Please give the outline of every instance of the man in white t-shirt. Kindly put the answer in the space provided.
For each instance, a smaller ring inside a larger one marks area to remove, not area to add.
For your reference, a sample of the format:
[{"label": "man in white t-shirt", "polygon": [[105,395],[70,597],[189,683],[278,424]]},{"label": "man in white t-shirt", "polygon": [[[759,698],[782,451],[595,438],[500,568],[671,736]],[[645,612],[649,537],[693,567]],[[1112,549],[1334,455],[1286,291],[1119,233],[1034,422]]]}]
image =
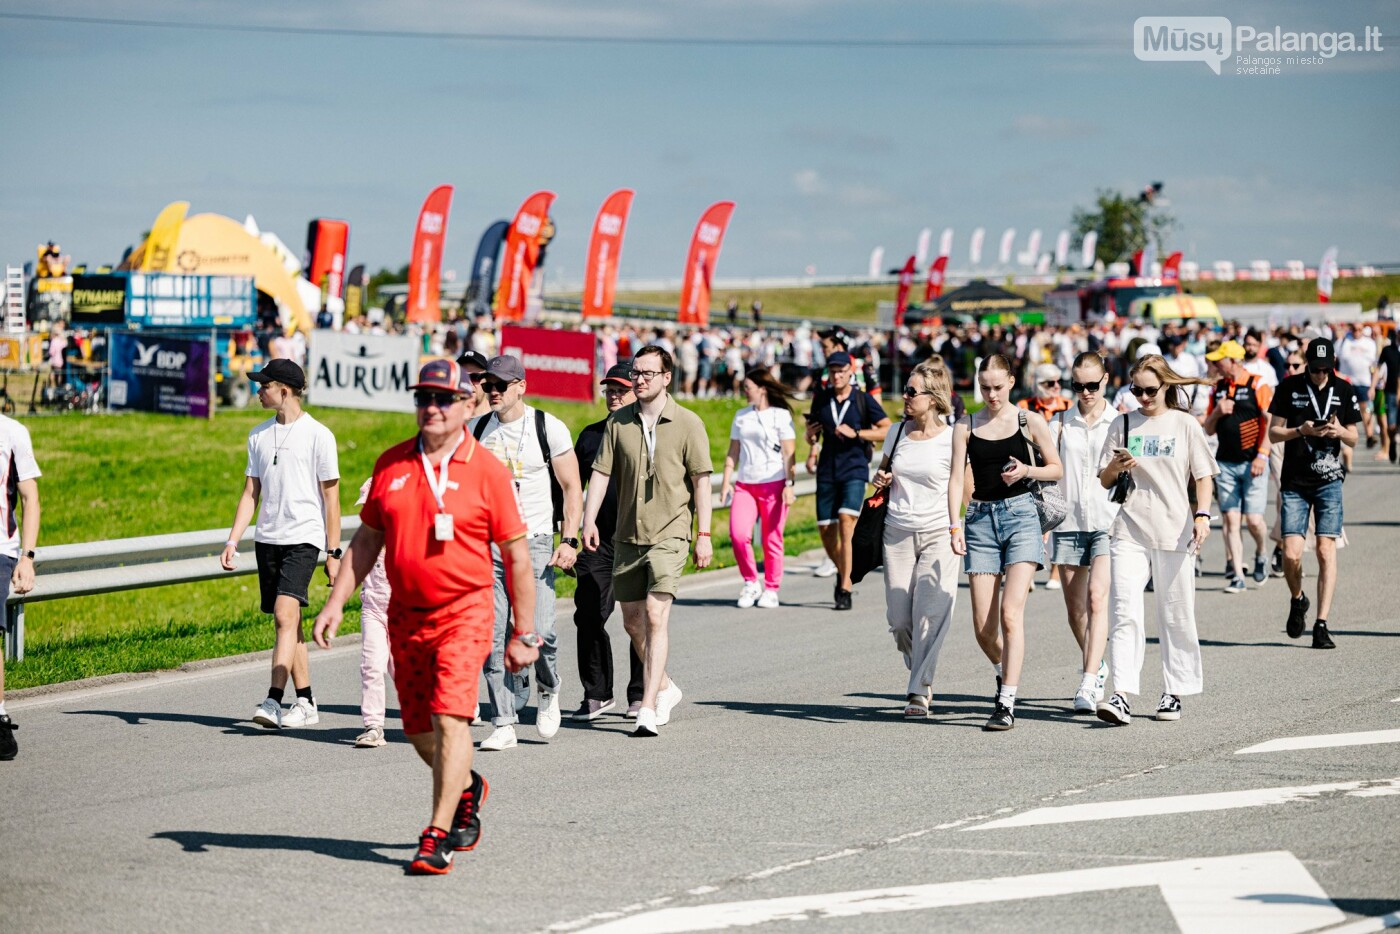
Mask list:
[{"label": "man in white t-shirt", "polygon": [[[11,588],[19,595],[33,590],[35,578],[34,560],[40,521],[40,509],[37,480],[41,473],[34,456],[30,435],[22,423],[0,414],[0,492],[0,574],[0,607],[6,604]],[[4,655],[0,652],[0,762],[15,759],[18,749],[13,733],[16,727],[4,709]]]},{"label": "man in white t-shirt", "polygon": [[[328,580],[333,584],[341,558],[338,454],[335,437],[330,430],[302,410],[300,397],[305,385],[304,370],[290,359],[277,358],[248,378],[259,385],[258,397],[263,408],[276,411],[275,417],[256,426],[248,435],[245,483],[220,563],[228,572],[237,568],[237,547],[257,511],[255,541],[262,611],[274,616],[276,631],[269,693],[253,714],[253,722],[273,729],[309,726],[320,721],[310,683],[306,648],[300,610],[308,604],[308,588],[323,546],[326,552],[325,568]],[[289,673],[294,684],[296,699],[284,713],[282,703]]]},{"label": "man in white t-shirt", "polygon": [[[540,687],[536,724],[540,737],[547,739],[556,734],[561,721],[555,616],[555,570],[569,572],[578,557],[579,542],[577,537],[582,511],[582,491],[577,460],[569,430],[559,419],[525,404],[526,370],[517,356],[492,357],[481,382],[491,405],[491,414],[470,420],[467,430],[512,471],[517,502],[528,529],[528,541],[536,589],[533,629],[544,639],[533,668]],[[507,672],[504,655],[511,619],[511,606],[506,585],[506,569],[497,550],[493,548],[495,579],[495,626],[493,652],[484,669],[496,730],[480,745],[482,750],[501,750],[516,746],[515,724],[530,695],[530,671]],[[554,486],[556,481],[560,490],[559,520],[563,536],[557,549],[554,544],[556,513]]]}]

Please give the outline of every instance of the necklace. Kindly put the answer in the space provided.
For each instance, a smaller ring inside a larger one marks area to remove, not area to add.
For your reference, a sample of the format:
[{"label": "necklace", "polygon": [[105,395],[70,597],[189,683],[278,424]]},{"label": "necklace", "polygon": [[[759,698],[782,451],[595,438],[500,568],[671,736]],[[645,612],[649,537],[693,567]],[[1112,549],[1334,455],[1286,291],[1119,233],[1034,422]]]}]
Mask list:
[{"label": "necklace", "polygon": [[289,439],[292,431],[300,416],[288,426],[287,432],[279,444],[275,419],[273,426],[274,441],[275,445],[274,454],[273,465],[276,466],[278,462],[278,456],[281,450]]}]

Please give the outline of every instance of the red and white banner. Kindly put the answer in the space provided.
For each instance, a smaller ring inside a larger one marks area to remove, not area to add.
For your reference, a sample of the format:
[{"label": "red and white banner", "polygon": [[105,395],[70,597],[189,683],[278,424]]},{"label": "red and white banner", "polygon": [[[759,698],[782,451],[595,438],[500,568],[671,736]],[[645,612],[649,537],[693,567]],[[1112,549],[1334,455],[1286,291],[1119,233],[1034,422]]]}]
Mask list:
[{"label": "red and white banner", "polygon": [[318,218],[311,221],[308,230],[308,249],[307,280],[319,287],[324,284],[328,297],[342,298],[348,240],[348,222]]},{"label": "red and white banner", "polygon": [[550,206],[555,197],[554,192],[538,191],[529,196],[518,210],[508,232],[497,293],[495,315],[501,320],[521,320],[525,313],[530,284],[540,253],[540,234],[547,220]]},{"label": "red and white banner", "polygon": [[605,200],[596,217],[588,250],[584,289],[582,299],[582,315],[583,319],[611,317],[619,262],[627,220],[634,195],[632,189],[621,189],[613,193]]},{"label": "red and white banner", "polygon": [[708,325],[711,283],[725,232],[735,206],[734,202],[722,201],[711,205],[701,217],[694,231],[687,258],[678,312],[678,323],[704,327]]},{"label": "red and white banner", "polygon": [[596,340],[593,333],[507,325],[501,327],[500,354],[518,357],[526,370],[526,386],[529,397],[588,402],[594,401],[597,381],[595,372]]},{"label": "red and white banner", "polygon": [[1335,246],[1330,248],[1325,252],[1317,271],[1317,284],[1318,302],[1323,303],[1329,303],[1332,295],[1334,281],[1338,274],[1337,259],[1338,251]]},{"label": "red and white banner", "polygon": [[440,320],[439,300],[441,260],[453,190],[451,185],[443,185],[435,189],[424,202],[416,225],[409,272],[409,291],[406,315],[410,322],[436,322]]},{"label": "red and white banner", "polygon": [[895,314],[895,328],[902,327],[909,300],[909,296],[915,274],[917,257],[911,255],[906,261],[899,274]]},{"label": "red and white banner", "polygon": [[948,255],[940,255],[929,267],[924,300],[927,302],[936,300],[941,296],[945,280]]},{"label": "red and white banner", "polygon": [[1162,278],[1166,281],[1173,281],[1180,279],[1180,267],[1183,257],[1183,253],[1178,251],[1169,255],[1162,267]]}]

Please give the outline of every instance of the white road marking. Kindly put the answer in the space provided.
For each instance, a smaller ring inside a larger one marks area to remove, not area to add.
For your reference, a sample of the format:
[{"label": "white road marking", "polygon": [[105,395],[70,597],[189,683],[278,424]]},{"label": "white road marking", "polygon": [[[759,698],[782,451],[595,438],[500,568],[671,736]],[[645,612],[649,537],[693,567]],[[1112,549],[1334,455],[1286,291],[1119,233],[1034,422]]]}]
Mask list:
[{"label": "white road marking", "polygon": [[1375,744],[1400,743],[1400,729],[1290,737],[1273,740],[1238,750],[1236,754],[1248,754]]},{"label": "white road marking", "polygon": [[1400,777],[1382,780],[1349,782],[1137,799],[1034,809],[1015,816],[971,827],[962,828],[961,832],[1106,820],[1135,817],[1204,812],[1283,804],[1309,800],[1325,794],[1342,794],[1355,797],[1400,795]]},{"label": "white road marking", "polygon": [[1266,930],[1283,934],[1308,931],[1346,920],[1302,863],[1291,852],[1280,851],[1021,876],[736,902],[662,910],[611,921],[589,929],[600,934],[667,934],[757,925],[769,922],[840,918],[1154,886],[1158,887],[1183,934],[1234,934],[1242,930]]}]

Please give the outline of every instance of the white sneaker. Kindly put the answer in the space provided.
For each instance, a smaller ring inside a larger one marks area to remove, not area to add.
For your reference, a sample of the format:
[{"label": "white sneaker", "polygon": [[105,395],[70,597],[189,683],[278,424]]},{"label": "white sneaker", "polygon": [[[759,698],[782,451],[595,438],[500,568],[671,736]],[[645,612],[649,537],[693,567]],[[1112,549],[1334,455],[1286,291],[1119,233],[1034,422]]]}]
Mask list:
[{"label": "white sneaker", "polygon": [[738,608],[752,608],[756,603],[763,592],[760,584],[756,581],[746,581],[743,585],[742,589],[737,601]]},{"label": "white sneaker", "polygon": [[649,708],[641,708],[638,712],[635,729],[631,735],[642,737],[655,737],[659,735],[657,712]]},{"label": "white sneaker", "polygon": [[498,726],[489,737],[481,743],[479,748],[484,751],[499,751],[517,746],[517,738],[513,725]]},{"label": "white sneaker", "polygon": [[833,576],[837,573],[837,567],[829,556],[814,570],[814,576],[825,578]]},{"label": "white sneaker", "polygon": [[1096,713],[1097,707],[1097,701],[1095,697],[1095,691],[1092,689],[1086,690],[1080,689],[1073,698],[1073,709],[1075,714],[1092,714]]},{"label": "white sneaker", "polygon": [[1052,578],[1047,581],[1046,586],[1047,589],[1053,591],[1058,591],[1062,589],[1060,579]]},{"label": "white sneaker", "polygon": [[666,725],[669,721],[671,713],[676,704],[680,702],[683,696],[681,689],[672,679],[670,685],[658,693],[655,715],[656,725]]},{"label": "white sneaker", "polygon": [[483,723],[483,722],[480,716],[480,707],[479,703],[474,706],[473,714],[471,720],[471,725],[478,725]]},{"label": "white sneaker", "polygon": [[539,695],[539,704],[536,721],[538,734],[541,738],[548,739],[557,734],[561,723],[561,714],[558,694],[541,691]]},{"label": "white sneaker", "polygon": [[386,743],[382,726],[369,726],[356,738],[354,746],[358,748],[374,748],[384,746]]},{"label": "white sneaker", "polygon": [[765,589],[757,602],[757,607],[768,609],[777,608],[780,606],[779,591]]},{"label": "white sneaker", "polygon": [[252,720],[255,724],[274,729],[279,729],[282,725],[282,708],[280,703],[273,698],[269,697],[264,699],[255,711]]},{"label": "white sneaker", "polygon": [[298,728],[313,725],[319,723],[319,715],[315,703],[310,699],[298,697],[282,716],[282,728]]}]

